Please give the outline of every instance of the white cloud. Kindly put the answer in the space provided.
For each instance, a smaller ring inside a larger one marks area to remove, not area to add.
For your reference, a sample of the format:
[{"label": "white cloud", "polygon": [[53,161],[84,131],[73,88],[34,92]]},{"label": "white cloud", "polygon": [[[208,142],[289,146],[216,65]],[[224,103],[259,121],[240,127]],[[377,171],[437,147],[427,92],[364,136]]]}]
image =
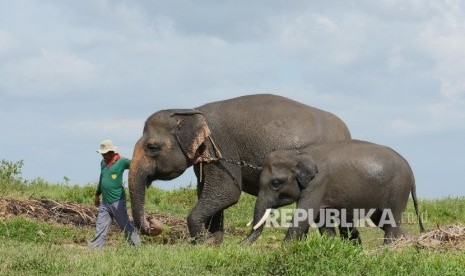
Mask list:
[{"label": "white cloud", "polygon": [[390,127],[393,132],[397,135],[407,135],[418,134],[422,131],[420,126],[419,126],[408,121],[402,120],[396,120],[392,122],[391,121]]},{"label": "white cloud", "polygon": [[449,101],[465,101],[465,83],[463,75],[465,71],[465,3],[462,1],[445,1],[443,2],[435,2],[434,8],[437,12],[425,29],[419,36],[418,40],[423,50],[434,62],[434,69],[433,74],[441,83],[441,94]]},{"label": "white cloud", "polygon": [[0,58],[10,53],[19,46],[19,43],[7,32],[0,29]]},{"label": "white cloud", "polygon": [[403,107],[399,114],[394,114],[388,122],[388,129],[395,135],[410,135],[430,135],[432,134],[450,131],[464,131],[465,113],[465,107],[463,104],[444,101],[443,102],[433,103],[426,105],[421,105],[410,109],[407,107]]},{"label": "white cloud", "polygon": [[146,118],[140,118],[136,119],[109,119],[85,121],[79,121],[69,122],[62,125],[62,129],[69,133],[76,134],[85,135],[91,133],[102,133],[106,134],[110,136],[117,135],[121,135],[121,133],[142,133],[143,126]]},{"label": "white cloud", "polygon": [[346,68],[362,62],[366,55],[370,55],[372,51],[369,41],[367,40],[370,36],[370,31],[374,29],[377,22],[363,14],[338,12],[332,13],[318,12],[318,10],[310,9],[301,12],[294,16],[283,16],[274,24],[279,40],[280,46],[284,52],[295,58],[307,62],[306,66],[318,66],[323,69],[338,70],[343,70]]},{"label": "white cloud", "polygon": [[97,68],[90,62],[80,58],[72,54],[64,52],[57,52],[49,50],[41,50],[39,55],[34,57],[28,57],[13,61],[3,65],[0,69],[0,84],[3,88],[6,94],[24,97],[31,96],[47,97],[48,96],[62,96],[73,93],[84,92],[87,86],[94,82],[97,74]]},{"label": "white cloud", "polygon": [[387,64],[390,71],[392,73],[398,74],[399,73],[404,73],[409,71],[414,68],[414,64],[404,53],[403,54],[401,49],[394,47],[390,52],[387,58]]},{"label": "white cloud", "polygon": [[338,36],[338,28],[335,22],[328,17],[308,11],[307,12],[303,12],[294,17],[288,17],[284,16],[277,20],[274,27],[278,30],[280,41],[284,48],[293,51],[301,51],[313,49],[319,49],[318,44],[328,42],[318,41],[318,38],[333,40]]},{"label": "white cloud", "polygon": [[463,129],[465,120],[465,104],[457,104],[449,102],[439,103],[431,106],[427,109],[431,115],[432,122],[447,128],[454,128],[452,129],[458,128]]}]

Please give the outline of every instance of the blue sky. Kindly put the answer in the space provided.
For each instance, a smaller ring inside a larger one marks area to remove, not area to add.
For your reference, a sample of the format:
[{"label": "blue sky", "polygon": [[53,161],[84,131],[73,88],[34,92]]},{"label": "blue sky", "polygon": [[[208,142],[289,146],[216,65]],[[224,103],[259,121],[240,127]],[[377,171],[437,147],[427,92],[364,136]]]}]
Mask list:
[{"label": "blue sky", "polygon": [[[23,176],[28,179],[40,177],[53,182],[64,182],[64,176],[69,177],[72,184],[86,184],[98,180],[100,156],[96,152],[100,140],[111,138],[124,155],[131,158],[133,146],[141,134],[145,119],[157,110],[172,108],[191,108],[210,102],[248,94],[269,93],[281,95],[335,113],[346,122],[355,138],[390,146],[399,152],[410,162],[416,176],[418,196],[426,198],[465,196],[464,170],[465,162],[465,2],[457,0],[438,1],[428,0],[332,1],[330,5],[321,1],[207,1],[110,1],[98,0],[66,1],[0,0],[0,158],[12,161],[24,160]],[[190,168],[182,177],[169,182],[157,182],[153,184],[163,188],[181,187],[195,180]]]}]

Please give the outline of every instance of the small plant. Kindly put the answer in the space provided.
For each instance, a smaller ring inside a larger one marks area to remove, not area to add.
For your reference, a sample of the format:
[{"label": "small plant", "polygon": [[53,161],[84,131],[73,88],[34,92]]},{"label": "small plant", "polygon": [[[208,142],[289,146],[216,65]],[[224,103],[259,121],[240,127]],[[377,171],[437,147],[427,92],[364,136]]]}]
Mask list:
[{"label": "small plant", "polygon": [[18,162],[8,161],[3,159],[1,162],[0,169],[0,181],[8,183],[22,180],[21,176],[22,172],[22,168],[24,164],[24,160],[16,161]]},{"label": "small plant", "polygon": [[14,193],[12,194],[20,193],[24,192],[27,188],[26,182],[22,178],[21,172],[24,164],[23,160],[15,162],[12,161],[2,160],[0,166],[0,191],[5,194]]}]

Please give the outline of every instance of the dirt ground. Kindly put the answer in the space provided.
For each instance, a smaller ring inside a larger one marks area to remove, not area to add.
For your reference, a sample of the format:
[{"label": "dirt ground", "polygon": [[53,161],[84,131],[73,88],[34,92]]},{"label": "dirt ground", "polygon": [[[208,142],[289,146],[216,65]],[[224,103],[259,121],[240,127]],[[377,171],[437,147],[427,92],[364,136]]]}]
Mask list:
[{"label": "dirt ground", "polygon": [[395,249],[402,249],[408,247],[412,247],[422,249],[428,249],[438,251],[465,251],[465,225],[446,225],[442,226],[438,225],[437,224],[436,229],[423,233],[419,236],[416,236],[405,239],[401,239],[394,242],[391,246]]}]

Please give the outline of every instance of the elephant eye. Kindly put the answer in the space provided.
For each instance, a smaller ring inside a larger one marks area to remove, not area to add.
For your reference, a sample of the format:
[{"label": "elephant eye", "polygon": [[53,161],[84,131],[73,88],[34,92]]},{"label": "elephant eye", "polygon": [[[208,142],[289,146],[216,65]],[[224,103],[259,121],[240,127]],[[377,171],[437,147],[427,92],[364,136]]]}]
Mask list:
[{"label": "elephant eye", "polygon": [[285,182],[281,179],[273,179],[270,183],[269,185],[271,189],[276,190],[278,190],[284,183]]},{"label": "elephant eye", "polygon": [[154,155],[160,151],[161,150],[161,146],[157,144],[150,143],[146,143],[145,146],[145,150],[148,155]]}]

